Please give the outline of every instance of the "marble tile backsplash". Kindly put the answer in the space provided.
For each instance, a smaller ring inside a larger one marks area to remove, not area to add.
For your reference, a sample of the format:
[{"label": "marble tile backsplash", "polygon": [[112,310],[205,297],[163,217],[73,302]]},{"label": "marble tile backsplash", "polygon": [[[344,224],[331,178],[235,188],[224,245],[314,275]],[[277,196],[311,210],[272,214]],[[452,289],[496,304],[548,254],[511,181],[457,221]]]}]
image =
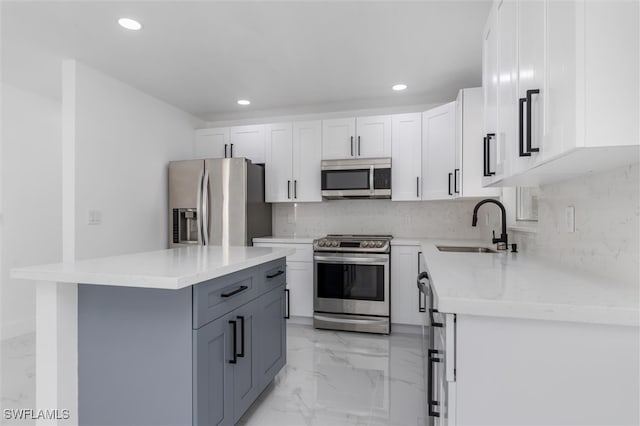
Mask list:
[{"label": "marble tile backsplash", "polygon": [[[353,233],[358,234],[390,234],[397,238],[415,238],[482,239],[490,241],[492,229],[499,231],[500,224],[499,211],[495,206],[484,206],[477,227],[471,227],[472,212],[477,200],[459,200],[408,202],[392,202],[388,200],[337,200],[318,203],[273,204],[273,234],[280,236],[319,236],[332,233],[343,234]],[[489,227],[486,223],[486,214],[489,214]]]},{"label": "marble tile backsplash", "polygon": [[[640,282],[640,185],[639,164],[630,166],[541,187],[539,197],[539,217],[537,234],[514,232],[512,238],[522,246],[522,251],[538,255],[575,268],[591,272],[597,275],[638,283]],[[575,232],[570,233],[566,231],[565,212],[568,206],[575,207]]]}]

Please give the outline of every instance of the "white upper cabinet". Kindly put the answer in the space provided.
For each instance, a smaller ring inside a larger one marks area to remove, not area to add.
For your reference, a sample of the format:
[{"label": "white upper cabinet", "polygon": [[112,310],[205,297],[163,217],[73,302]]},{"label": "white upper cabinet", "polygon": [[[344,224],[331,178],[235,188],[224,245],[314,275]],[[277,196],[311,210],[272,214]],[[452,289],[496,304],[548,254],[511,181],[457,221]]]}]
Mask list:
[{"label": "white upper cabinet", "polygon": [[293,157],[292,172],[293,186],[293,200],[297,202],[318,202],[322,200],[321,195],[321,179],[322,127],[320,121],[311,121],[307,122],[297,122],[293,124],[293,143],[292,147]]},{"label": "white upper cabinet", "polygon": [[225,158],[228,152],[230,142],[229,135],[229,128],[209,128],[207,129],[197,129],[195,132],[195,139],[194,154],[195,158]]},{"label": "white upper cabinet", "polygon": [[422,188],[422,200],[428,200],[454,198],[455,142],[455,101],[422,113],[422,177],[423,181]]},{"label": "white upper cabinet", "polygon": [[484,120],[483,149],[483,183],[486,184],[493,182],[496,178],[497,169],[496,162],[502,169],[502,162],[497,155],[497,140],[496,136],[497,132],[498,98],[498,43],[497,14],[496,7],[492,7],[483,34],[483,81],[484,103]]},{"label": "white upper cabinet", "polygon": [[[484,179],[484,184],[505,185],[535,185],[638,162],[640,150],[640,131],[638,127],[640,78],[640,3],[635,1],[604,2],[579,0],[556,1],[552,0],[520,0],[516,1],[496,1],[489,18],[485,35],[483,58],[483,87],[487,98],[497,88],[496,115],[492,114],[493,98],[485,99],[485,133],[497,128],[498,152],[503,139],[506,147],[503,174],[499,170],[499,154],[489,153],[490,171],[496,174]],[[497,42],[493,42],[491,33],[497,34]]]},{"label": "white upper cabinet", "polygon": [[230,153],[229,157],[244,157],[249,159],[254,163],[260,164],[265,162],[265,125],[248,125],[246,126],[238,126],[230,128]]},{"label": "white upper cabinet", "polygon": [[348,118],[344,119],[322,120],[322,160],[355,158],[355,140],[356,122],[355,118]]},{"label": "white upper cabinet", "polygon": [[397,114],[392,116],[392,152],[391,156],[392,160],[392,201],[415,201],[421,199],[422,161],[421,153],[422,151],[422,113],[411,113],[409,114]]},{"label": "white upper cabinet", "polygon": [[500,188],[486,188],[482,187],[483,169],[483,147],[482,143],[483,135],[483,95],[482,88],[460,89],[455,105],[455,167],[453,171],[453,192],[455,197],[494,197],[500,195]]},{"label": "white upper cabinet", "polygon": [[391,157],[391,139],[392,117],[388,116],[381,116],[358,117],[356,121],[356,139],[354,148],[355,156],[359,158],[370,158]]},{"label": "white upper cabinet", "polygon": [[265,124],[265,133],[266,137],[265,146],[265,199],[266,203],[292,201],[293,149],[292,151],[293,132],[291,123]]},{"label": "white upper cabinet", "polygon": [[391,156],[391,116],[373,116],[368,117],[322,120],[322,160],[357,158],[375,158]]},{"label": "white upper cabinet", "polygon": [[266,138],[265,145],[265,196],[266,202],[310,202],[321,201],[320,177],[321,149],[321,121],[311,121],[309,122],[284,123],[264,125]]}]

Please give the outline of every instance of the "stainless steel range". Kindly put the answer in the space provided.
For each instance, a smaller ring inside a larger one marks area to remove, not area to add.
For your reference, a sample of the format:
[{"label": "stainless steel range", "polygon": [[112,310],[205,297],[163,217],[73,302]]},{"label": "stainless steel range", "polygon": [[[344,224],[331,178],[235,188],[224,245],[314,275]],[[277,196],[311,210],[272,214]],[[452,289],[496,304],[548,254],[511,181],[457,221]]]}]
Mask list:
[{"label": "stainless steel range", "polygon": [[390,246],[391,236],[357,235],[329,235],[314,241],[314,328],[354,331],[389,334],[390,330]]}]

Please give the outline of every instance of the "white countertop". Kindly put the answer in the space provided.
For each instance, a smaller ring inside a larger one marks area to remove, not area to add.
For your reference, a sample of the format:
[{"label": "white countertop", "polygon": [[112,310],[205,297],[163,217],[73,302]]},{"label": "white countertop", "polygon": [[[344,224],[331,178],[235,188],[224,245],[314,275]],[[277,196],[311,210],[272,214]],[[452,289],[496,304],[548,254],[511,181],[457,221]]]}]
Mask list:
[{"label": "white countertop", "polygon": [[625,283],[568,268],[522,253],[472,253],[440,252],[436,245],[460,245],[496,247],[485,242],[434,240],[422,240],[421,245],[428,272],[434,288],[434,306],[442,312],[473,315],[580,322],[591,323],[639,326],[639,283]]},{"label": "white countertop", "polygon": [[294,253],[294,249],[235,246],[230,247],[212,246],[195,246],[92,259],[82,260],[69,263],[62,263],[16,268],[11,271],[11,276],[15,278],[42,281],[80,283],[119,286],[165,289],[179,289],[290,255]]},{"label": "white countertop", "polygon": [[265,237],[253,238],[253,243],[276,243],[299,244],[312,244],[314,240],[321,237],[315,236],[285,236],[281,237],[275,236]]}]

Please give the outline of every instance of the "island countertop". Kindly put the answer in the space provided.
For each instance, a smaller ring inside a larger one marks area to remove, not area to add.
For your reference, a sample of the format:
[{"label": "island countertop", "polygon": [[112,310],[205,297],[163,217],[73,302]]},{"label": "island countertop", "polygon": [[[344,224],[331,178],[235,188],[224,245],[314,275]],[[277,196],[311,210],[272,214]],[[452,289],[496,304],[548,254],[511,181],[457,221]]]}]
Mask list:
[{"label": "island countertop", "polygon": [[77,261],[15,268],[10,271],[13,278],[46,281],[163,289],[179,289],[290,255],[294,253],[293,249],[236,246],[194,246],[82,260]]}]

